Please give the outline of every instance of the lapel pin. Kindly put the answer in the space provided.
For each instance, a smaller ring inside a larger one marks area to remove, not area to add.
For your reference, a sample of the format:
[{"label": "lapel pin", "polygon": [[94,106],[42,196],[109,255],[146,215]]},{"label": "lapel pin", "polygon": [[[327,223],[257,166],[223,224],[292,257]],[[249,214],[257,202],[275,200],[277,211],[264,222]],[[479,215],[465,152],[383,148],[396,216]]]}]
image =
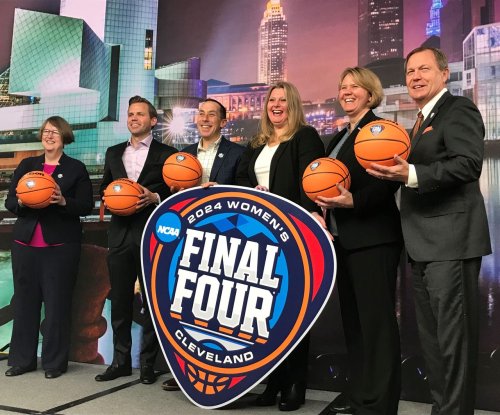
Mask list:
[{"label": "lapel pin", "polygon": [[62,172],[61,174],[60,172],[57,177],[60,178],[64,177],[63,176]]},{"label": "lapel pin", "polygon": [[435,113],[431,113],[430,118],[434,118],[432,117],[436,114]]},{"label": "lapel pin", "polygon": [[224,156],[224,154],[223,153],[219,153],[218,156],[219,158],[223,158]]}]

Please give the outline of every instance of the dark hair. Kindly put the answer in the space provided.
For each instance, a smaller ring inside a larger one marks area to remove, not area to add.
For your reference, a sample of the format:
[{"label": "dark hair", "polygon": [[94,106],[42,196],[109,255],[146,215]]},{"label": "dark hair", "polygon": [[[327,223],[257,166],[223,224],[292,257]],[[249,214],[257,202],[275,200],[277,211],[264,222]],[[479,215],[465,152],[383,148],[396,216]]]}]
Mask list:
[{"label": "dark hair", "polygon": [[426,51],[431,51],[435,57],[439,70],[443,71],[448,68],[448,61],[446,55],[440,49],[431,47],[423,46],[419,46],[421,47],[416,48],[409,52],[409,53],[406,57],[404,67],[405,74],[407,69],[407,64],[411,56],[415,55],[414,54]]},{"label": "dark hair", "polygon": [[200,104],[207,102],[213,102],[219,105],[219,112],[222,120],[227,118],[227,111],[223,104],[221,103],[217,100],[211,98],[207,98],[207,99],[201,101]]},{"label": "dark hair", "polygon": [[74,135],[70,125],[65,119],[59,116],[51,116],[44,121],[41,126],[39,130],[38,137],[40,141],[42,138],[42,132],[45,128],[48,122],[49,123],[54,126],[60,134],[64,145],[74,142]]},{"label": "dark hair", "polygon": [[150,101],[140,96],[137,95],[132,97],[129,100],[129,108],[132,104],[137,103],[143,103],[147,104],[150,117],[151,118],[158,118],[158,116],[156,108],[152,105]]}]

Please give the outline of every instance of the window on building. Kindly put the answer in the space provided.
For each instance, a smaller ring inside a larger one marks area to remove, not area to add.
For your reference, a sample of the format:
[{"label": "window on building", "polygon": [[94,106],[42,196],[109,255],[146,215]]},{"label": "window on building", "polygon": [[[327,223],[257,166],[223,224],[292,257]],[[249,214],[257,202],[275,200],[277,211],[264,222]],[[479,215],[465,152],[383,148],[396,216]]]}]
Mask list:
[{"label": "window on building", "polygon": [[153,30],[146,30],[145,39],[144,60],[144,69],[148,70],[152,70],[153,68]]}]

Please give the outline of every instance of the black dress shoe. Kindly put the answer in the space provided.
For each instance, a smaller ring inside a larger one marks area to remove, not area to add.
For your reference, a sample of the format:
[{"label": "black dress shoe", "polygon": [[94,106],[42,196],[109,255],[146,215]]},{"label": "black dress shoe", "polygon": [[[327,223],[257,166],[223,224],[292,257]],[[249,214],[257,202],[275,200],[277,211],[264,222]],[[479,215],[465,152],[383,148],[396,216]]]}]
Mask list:
[{"label": "black dress shoe", "polygon": [[263,393],[257,396],[255,401],[255,405],[263,407],[267,406],[271,406],[275,405],[277,395],[280,389],[269,380]]},{"label": "black dress shoe", "polygon": [[295,383],[282,390],[279,406],[279,411],[294,411],[300,408],[301,405],[305,403],[305,388],[304,384],[300,383]]},{"label": "black dress shoe", "polygon": [[8,369],[5,373],[5,376],[10,376],[8,377],[14,376],[18,376],[23,374],[29,372],[36,370],[36,367],[28,367],[12,366],[12,367]]},{"label": "black dress shoe", "polygon": [[162,383],[162,389],[166,391],[177,391],[181,389],[176,381],[175,378],[172,378]]},{"label": "black dress shoe", "polygon": [[141,367],[140,376],[140,380],[142,384],[153,384],[156,380],[156,376],[152,365],[144,365],[142,366]]},{"label": "black dress shoe", "polygon": [[342,392],[332,401],[328,407],[331,414],[354,414],[355,412],[354,408],[351,407],[350,401],[347,395]]},{"label": "black dress shoe", "polygon": [[108,381],[113,380],[120,377],[127,376],[131,375],[131,368],[126,366],[122,366],[110,365],[106,370],[106,371],[101,374],[97,375],[95,378],[96,381]]},{"label": "black dress shoe", "polygon": [[65,371],[54,369],[49,369],[45,371],[45,378],[48,379],[52,379],[60,377],[63,373]]}]

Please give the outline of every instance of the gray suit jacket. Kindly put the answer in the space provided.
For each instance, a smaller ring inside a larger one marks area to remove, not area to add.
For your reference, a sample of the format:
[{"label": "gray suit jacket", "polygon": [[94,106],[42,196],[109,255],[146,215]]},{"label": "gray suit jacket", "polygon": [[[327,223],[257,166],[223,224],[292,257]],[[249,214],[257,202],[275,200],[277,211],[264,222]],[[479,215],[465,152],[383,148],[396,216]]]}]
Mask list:
[{"label": "gray suit jacket", "polygon": [[484,125],[480,114],[473,102],[466,98],[453,96],[447,91],[436,104],[429,115],[425,120],[411,143],[411,150],[408,161],[415,166],[418,180],[418,188],[414,189],[402,186],[400,211],[405,244],[409,255],[413,260],[422,262],[467,259],[490,254],[491,250],[488,226],[483,197],[480,191],[479,182],[483,161],[484,145]]}]

